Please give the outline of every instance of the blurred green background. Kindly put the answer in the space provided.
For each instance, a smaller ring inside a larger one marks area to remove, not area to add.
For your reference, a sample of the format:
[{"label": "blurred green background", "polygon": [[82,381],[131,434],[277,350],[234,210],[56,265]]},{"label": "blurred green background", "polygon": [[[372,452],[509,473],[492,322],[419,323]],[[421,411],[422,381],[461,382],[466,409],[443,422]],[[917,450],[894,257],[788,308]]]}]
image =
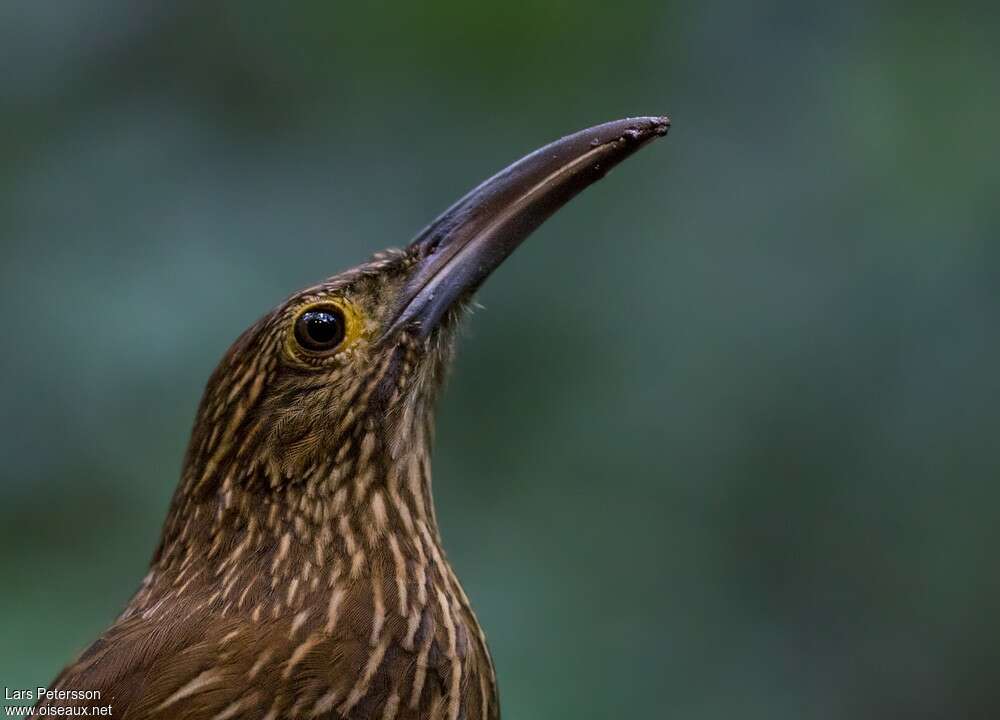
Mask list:
[{"label": "blurred green background", "polygon": [[492,640],[506,718],[784,718],[997,717],[1000,704],[998,533],[1000,408],[1000,206],[998,12],[995,4],[731,2],[360,3],[4,3],[0,7],[0,292],[4,321],[0,415],[3,590],[0,606],[0,685],[42,686],[115,617],[143,575],[171,495],[200,391],[219,356],[242,329],[290,292],[405,241],[462,192],[527,151],[570,131],[624,115],[671,113],[675,128],[545,225],[484,288],[440,412],[434,483],[445,544]]}]

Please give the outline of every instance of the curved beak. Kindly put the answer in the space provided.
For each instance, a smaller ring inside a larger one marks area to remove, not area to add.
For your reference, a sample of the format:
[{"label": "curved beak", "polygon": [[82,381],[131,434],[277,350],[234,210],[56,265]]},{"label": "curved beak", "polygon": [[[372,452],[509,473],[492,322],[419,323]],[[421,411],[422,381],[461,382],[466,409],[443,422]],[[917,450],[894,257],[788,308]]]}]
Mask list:
[{"label": "curved beak", "polygon": [[667,133],[671,123],[668,117],[637,117],[605,123],[562,138],[528,155],[484,182],[455,203],[417,236],[407,249],[417,262],[402,293],[387,335],[407,325],[417,337],[425,338],[437,327],[450,309],[478,288],[488,275],[504,261],[530,233],[570,200],[648,142]]}]

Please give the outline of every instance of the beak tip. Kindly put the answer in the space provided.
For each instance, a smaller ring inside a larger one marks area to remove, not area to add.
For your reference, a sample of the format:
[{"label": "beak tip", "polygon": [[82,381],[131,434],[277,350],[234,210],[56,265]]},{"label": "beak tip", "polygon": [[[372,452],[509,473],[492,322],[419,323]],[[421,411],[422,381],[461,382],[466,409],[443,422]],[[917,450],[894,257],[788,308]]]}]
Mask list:
[{"label": "beak tip", "polygon": [[[597,126],[584,133],[593,133],[589,144],[591,148],[597,148],[603,146],[616,146],[622,149],[631,148],[636,149],[657,138],[666,136],[671,126],[671,120],[668,115],[660,116],[643,116],[627,118]],[[627,150],[626,155],[632,152]]]},{"label": "beak tip", "polygon": [[668,132],[671,126],[671,121],[670,117],[666,115],[660,116],[651,116],[639,117],[632,119],[630,126],[626,129],[625,134],[631,138],[644,140],[665,136]]}]

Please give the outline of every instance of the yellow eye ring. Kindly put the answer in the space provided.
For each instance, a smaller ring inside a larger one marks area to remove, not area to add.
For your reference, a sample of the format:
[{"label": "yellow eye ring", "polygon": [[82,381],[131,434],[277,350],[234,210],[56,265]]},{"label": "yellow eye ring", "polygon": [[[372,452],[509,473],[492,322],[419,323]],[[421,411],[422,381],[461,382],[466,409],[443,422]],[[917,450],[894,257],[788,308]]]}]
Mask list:
[{"label": "yellow eye ring", "polygon": [[364,322],[359,312],[353,304],[341,298],[324,298],[309,302],[296,309],[286,337],[286,351],[291,358],[300,362],[311,365],[320,364],[352,347],[364,333]]}]

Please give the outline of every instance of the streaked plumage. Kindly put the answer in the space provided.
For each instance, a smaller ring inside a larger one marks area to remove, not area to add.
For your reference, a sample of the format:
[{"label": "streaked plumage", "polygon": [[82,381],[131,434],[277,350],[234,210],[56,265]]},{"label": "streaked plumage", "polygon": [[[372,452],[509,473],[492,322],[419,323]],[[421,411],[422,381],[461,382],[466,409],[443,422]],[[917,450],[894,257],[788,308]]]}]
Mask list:
[{"label": "streaked plumage", "polygon": [[210,379],[200,406],[181,477],[148,575],[118,620],[57,679],[52,688],[101,690],[102,699],[80,704],[112,705],[114,717],[131,719],[338,718],[485,720],[499,717],[495,674],[482,630],[442,548],[431,493],[431,454],[434,402],[451,359],[455,326],[467,298],[525,235],[570,198],[648,140],[667,131],[666,119],[640,118],[605,124],[554,143],[483,184],[441,217],[404,250],[382,252],[367,263],[292,296],[238,338]]}]

